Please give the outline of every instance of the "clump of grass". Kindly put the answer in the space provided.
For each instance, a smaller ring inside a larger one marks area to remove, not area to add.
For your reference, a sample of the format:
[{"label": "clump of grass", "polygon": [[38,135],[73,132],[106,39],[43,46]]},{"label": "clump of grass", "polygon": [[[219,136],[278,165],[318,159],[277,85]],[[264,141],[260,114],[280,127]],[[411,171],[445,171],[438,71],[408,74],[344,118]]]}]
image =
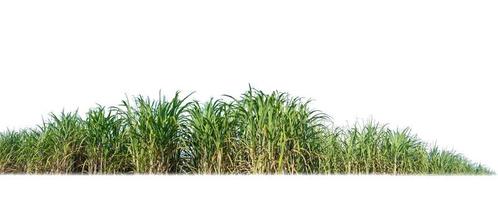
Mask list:
[{"label": "clump of grass", "polygon": [[433,147],[429,153],[429,158],[428,169],[429,173],[434,174],[466,174],[470,173],[479,174],[488,174],[493,172],[479,164],[474,163],[470,161],[461,154],[446,150],[441,150],[437,147]]},{"label": "clump of grass", "polygon": [[84,162],[84,140],[85,134],[84,124],[77,112],[71,113],[63,113],[59,116],[51,114],[48,122],[44,122],[40,129],[41,134],[38,143],[38,153],[33,161],[41,163],[39,167],[35,172],[41,171],[49,173],[76,173],[82,171],[82,166]]},{"label": "clump of grass", "polygon": [[239,122],[240,140],[244,149],[245,158],[242,160],[247,171],[253,173],[316,173],[320,162],[320,157],[323,149],[322,138],[325,128],[323,122],[328,117],[320,112],[315,110],[311,110],[308,106],[309,102],[302,102],[301,98],[291,97],[286,93],[278,92],[277,91],[270,94],[266,94],[261,91],[251,89],[244,94],[240,100],[235,100],[235,117]]},{"label": "clump of grass", "polygon": [[128,139],[124,132],[125,128],[125,122],[124,118],[117,115],[116,109],[110,109],[106,110],[105,107],[100,106],[91,110],[87,114],[86,120],[84,121],[85,127],[84,147],[85,161],[83,164],[83,171],[90,174],[98,174],[117,173],[130,171],[128,148]]},{"label": "clump of grass", "polygon": [[212,100],[202,105],[196,101],[189,110],[190,117],[189,122],[188,139],[186,140],[188,164],[188,168],[194,173],[209,174],[214,173],[218,174],[231,173],[237,173],[241,171],[240,166],[241,159],[240,155],[241,151],[240,147],[241,143],[237,126],[237,122],[233,110],[233,105],[220,100]]},{"label": "clump of grass", "polygon": [[183,97],[177,92],[170,100],[161,95],[156,100],[141,96],[124,100],[120,106],[107,108],[99,106],[87,112],[83,119],[77,112],[69,113],[51,114],[48,120],[35,129],[24,129],[0,134],[0,173],[112,174],[133,173],[147,173],[158,174],[169,173],[192,174],[445,174],[493,174],[494,172],[480,164],[473,163],[460,154],[435,147],[430,148],[407,129],[391,129],[385,125],[371,121],[364,124],[357,123],[350,127],[336,127],[325,113],[310,108],[310,102],[283,92],[276,91],[268,93],[251,88],[239,98],[228,96],[223,99],[211,100],[203,103]]},{"label": "clump of grass", "polygon": [[22,135],[18,133],[11,131],[6,132],[8,133],[3,133],[0,138],[0,171],[8,173],[13,173],[23,168],[19,166],[17,161],[19,157],[21,142]]},{"label": "clump of grass", "polygon": [[183,164],[182,154],[183,145],[183,140],[187,126],[187,121],[186,110],[190,103],[185,102],[186,98],[180,98],[178,92],[170,101],[161,96],[159,100],[153,100],[140,96],[134,99],[134,106],[127,101],[123,101],[123,108],[120,113],[126,121],[124,132],[127,136],[128,142],[128,150],[131,156],[132,171],[136,173],[176,173],[181,172]]},{"label": "clump of grass", "polygon": [[16,161],[18,165],[17,170],[18,168],[18,173],[26,172],[29,173],[36,173],[40,165],[38,156],[40,132],[38,132],[35,130],[23,130],[20,132],[21,138],[18,155]]}]

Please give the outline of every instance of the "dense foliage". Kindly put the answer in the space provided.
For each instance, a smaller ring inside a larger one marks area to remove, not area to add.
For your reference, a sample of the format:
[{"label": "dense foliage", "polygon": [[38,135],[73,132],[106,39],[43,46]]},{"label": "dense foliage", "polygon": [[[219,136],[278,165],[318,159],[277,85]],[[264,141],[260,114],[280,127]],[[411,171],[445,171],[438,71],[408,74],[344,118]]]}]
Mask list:
[{"label": "dense foliage", "polygon": [[0,134],[0,173],[37,173],[122,174],[134,173],[171,174],[493,174],[490,170],[468,160],[460,154],[428,146],[410,133],[410,129],[394,130],[384,125],[372,122],[345,127],[333,127],[328,116],[321,112],[309,108],[309,102],[278,91],[268,94],[251,88],[239,98],[227,97],[202,103],[181,98],[178,92],[171,100],[161,96],[156,101],[142,96],[123,101],[120,106],[108,108],[100,106],[87,112],[85,117],[72,113],[51,114],[50,119],[34,129],[10,131]]}]

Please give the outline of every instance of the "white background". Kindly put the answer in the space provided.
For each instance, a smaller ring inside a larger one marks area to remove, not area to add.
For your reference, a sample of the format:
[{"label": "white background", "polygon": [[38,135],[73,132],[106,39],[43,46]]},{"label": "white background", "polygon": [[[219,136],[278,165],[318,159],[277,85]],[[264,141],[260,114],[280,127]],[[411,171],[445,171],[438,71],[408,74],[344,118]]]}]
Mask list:
[{"label": "white background", "polygon": [[105,105],[117,105],[127,95],[141,94],[157,96],[159,89],[169,96],[179,89],[185,94],[195,91],[194,98],[202,100],[226,94],[238,96],[251,84],[257,88],[269,91],[276,89],[315,100],[313,106],[331,115],[337,125],[344,125],[372,118],[395,127],[412,127],[414,133],[425,141],[458,151],[473,160],[498,170],[497,121],[498,117],[497,74],[494,69],[498,66],[498,6],[495,1],[429,0],[405,1],[394,0],[364,1],[278,1],[266,0],[236,1],[129,1],[87,0],[83,1],[53,0],[37,1],[7,0],[0,3],[0,130],[32,127],[50,112],[80,109],[80,114],[99,103]]},{"label": "white background", "polygon": [[448,200],[497,199],[496,188],[496,177],[450,177],[397,176],[1,176],[0,190],[6,187],[12,190],[1,190],[0,197],[9,196],[14,197],[4,199],[62,199],[66,200],[121,199],[145,200],[162,199],[211,199],[264,200],[268,199],[277,200],[297,199],[302,200],[357,199],[362,200],[369,199],[418,200],[435,199]]}]

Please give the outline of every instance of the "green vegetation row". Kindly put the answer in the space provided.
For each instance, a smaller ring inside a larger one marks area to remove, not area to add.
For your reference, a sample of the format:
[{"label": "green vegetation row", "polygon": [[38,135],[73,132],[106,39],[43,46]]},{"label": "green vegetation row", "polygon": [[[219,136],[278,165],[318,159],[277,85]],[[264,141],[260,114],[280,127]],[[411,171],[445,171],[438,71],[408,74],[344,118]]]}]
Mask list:
[{"label": "green vegetation row", "polygon": [[171,100],[160,95],[159,100],[141,96],[124,100],[120,106],[106,108],[101,106],[89,110],[83,118],[77,112],[71,113],[51,114],[49,118],[36,128],[16,131],[8,131],[0,134],[0,173],[101,174],[292,174],[492,174],[493,172],[479,164],[474,163],[459,154],[429,146],[410,133],[409,129],[395,130],[375,122],[356,124],[351,127],[335,127],[327,115],[317,110],[310,109],[309,102],[282,92],[267,93],[251,88],[238,98],[226,96],[203,103],[181,97],[178,92]]}]

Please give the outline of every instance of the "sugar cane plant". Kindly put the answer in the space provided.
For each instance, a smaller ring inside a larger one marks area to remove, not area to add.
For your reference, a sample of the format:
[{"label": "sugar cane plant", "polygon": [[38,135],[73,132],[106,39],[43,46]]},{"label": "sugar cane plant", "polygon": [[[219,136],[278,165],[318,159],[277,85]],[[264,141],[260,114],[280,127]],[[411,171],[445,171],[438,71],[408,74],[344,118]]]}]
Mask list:
[{"label": "sugar cane plant", "polygon": [[160,95],[157,100],[142,96],[125,99],[119,106],[109,107],[98,106],[90,110],[82,117],[76,112],[52,114],[40,125],[32,129],[8,130],[0,134],[0,173],[61,174],[328,174],[391,174],[395,175],[412,174],[493,174],[494,172],[482,165],[470,161],[460,154],[428,145],[419,139],[407,129],[392,129],[385,125],[372,121],[363,124],[357,123],[352,126],[344,127],[334,126],[328,115],[309,107],[310,101],[278,91],[267,93],[251,88],[239,97],[228,96],[203,102],[190,99],[189,95],[183,96],[178,93],[170,99]]}]

